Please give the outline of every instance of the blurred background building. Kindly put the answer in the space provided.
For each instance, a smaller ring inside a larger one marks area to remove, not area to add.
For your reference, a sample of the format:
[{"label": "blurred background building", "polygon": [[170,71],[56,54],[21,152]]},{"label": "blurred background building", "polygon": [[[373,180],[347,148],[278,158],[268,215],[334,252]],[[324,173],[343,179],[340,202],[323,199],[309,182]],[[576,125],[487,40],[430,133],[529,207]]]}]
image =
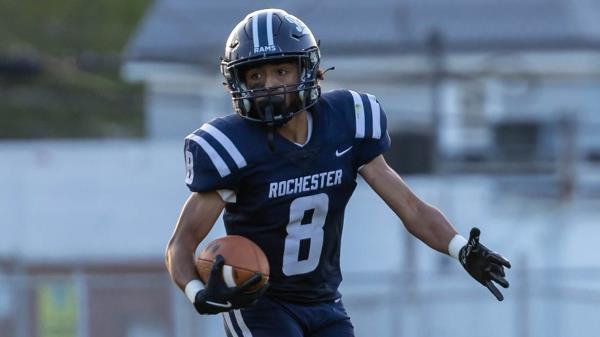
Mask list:
[{"label": "blurred background building", "polygon": [[[230,98],[223,88],[218,66],[226,35],[248,12],[265,7],[281,7],[301,18],[321,41],[323,68],[335,66],[322,84],[324,90],[343,87],[376,94],[388,116],[393,145],[386,157],[422,198],[439,207],[465,236],[473,225],[483,229],[482,242],[510,258],[513,263],[505,302],[497,303],[486,289],[475,283],[454,260],[432,251],[408,236],[395,216],[361,180],[348,207],[342,257],[344,299],[359,336],[480,336],[484,330],[487,336],[593,336],[600,328],[596,315],[600,302],[600,255],[594,248],[600,233],[600,35],[600,2],[592,0],[490,0],[252,1],[207,2],[184,0],[97,1],[64,0],[42,6],[29,0],[9,5],[0,13],[0,223],[0,337],[223,336],[221,317],[199,317],[169,280],[163,265],[163,251],[188,190],[184,187],[183,137],[211,118],[232,112]],[[219,222],[208,239],[224,234]]]}]

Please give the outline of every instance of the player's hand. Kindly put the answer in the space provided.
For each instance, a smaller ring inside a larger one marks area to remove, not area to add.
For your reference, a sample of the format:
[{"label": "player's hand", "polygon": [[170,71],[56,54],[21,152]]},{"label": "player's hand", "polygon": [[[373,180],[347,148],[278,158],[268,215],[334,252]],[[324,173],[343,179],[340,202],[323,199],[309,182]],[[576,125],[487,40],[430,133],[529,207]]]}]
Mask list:
[{"label": "player's hand", "polygon": [[[269,287],[269,283],[267,281],[264,286],[257,290],[250,293],[244,292],[237,297],[236,302],[240,307],[247,307],[255,305],[258,301],[264,294]],[[258,272],[259,280],[262,275]]]},{"label": "player's hand", "polygon": [[505,288],[509,288],[509,283],[505,278],[505,274],[503,266],[510,269],[511,265],[509,261],[497,253],[490,250],[479,242],[480,230],[475,227],[471,229],[469,240],[466,245],[459,251],[459,261],[471,276],[480,283],[489,289],[496,298],[501,301],[505,298],[494,284],[494,282]]},{"label": "player's hand", "polygon": [[198,313],[203,314],[215,314],[228,311],[234,309],[245,307],[254,304],[266,289],[266,286],[256,292],[249,294],[245,293],[248,289],[260,282],[262,275],[261,273],[257,273],[241,285],[237,287],[228,287],[222,277],[222,271],[224,263],[224,259],[221,255],[217,255],[213,264],[207,285],[205,289],[197,293],[195,297],[194,306]]}]

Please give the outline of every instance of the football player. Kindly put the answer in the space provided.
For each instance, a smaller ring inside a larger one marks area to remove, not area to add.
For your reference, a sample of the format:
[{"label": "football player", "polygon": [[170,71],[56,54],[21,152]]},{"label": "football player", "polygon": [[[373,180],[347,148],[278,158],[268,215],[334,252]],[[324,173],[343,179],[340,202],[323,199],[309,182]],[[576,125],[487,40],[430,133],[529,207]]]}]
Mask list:
[{"label": "football player", "polygon": [[[318,44],[309,28],[299,19],[280,9],[265,9],[248,14],[233,30],[227,40],[221,70],[231,94],[235,114],[213,119],[185,138],[186,184],[192,192],[184,206],[166,251],[166,263],[172,279],[186,295],[200,314],[223,314],[227,336],[280,337],[354,337],[353,327],[344,307],[338,287],[342,279],[340,268],[340,248],[345,208],[356,186],[358,173],[399,217],[409,232],[437,251],[448,254],[458,259],[471,276],[490,290],[498,300],[504,299],[493,282],[505,288],[509,286],[504,271],[511,263],[479,242],[479,229],[473,229],[468,240],[460,236],[440,211],[419,199],[388,165],[381,154],[390,147],[386,116],[380,103],[373,95],[347,90],[338,90],[322,93],[318,82],[324,77],[319,65],[321,56]],[[271,272],[269,285],[249,295],[245,290],[258,282],[259,274],[238,288],[229,288],[220,276],[224,260],[218,255],[206,285],[200,281],[194,265],[194,251],[210,230],[222,210],[227,234],[245,236],[262,248],[268,258]]]}]

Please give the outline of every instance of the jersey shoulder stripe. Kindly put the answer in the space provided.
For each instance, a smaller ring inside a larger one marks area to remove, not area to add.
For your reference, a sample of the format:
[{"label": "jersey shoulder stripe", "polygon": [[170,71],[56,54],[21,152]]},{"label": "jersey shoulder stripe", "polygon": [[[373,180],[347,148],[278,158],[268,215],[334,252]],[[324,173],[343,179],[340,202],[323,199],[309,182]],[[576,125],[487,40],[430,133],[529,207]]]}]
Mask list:
[{"label": "jersey shoulder stripe", "polygon": [[240,169],[246,166],[247,163],[244,157],[233,143],[230,138],[226,136],[223,132],[216,127],[210,124],[205,123],[200,129],[208,133],[219,142],[221,146],[225,149],[227,153],[233,160],[238,168]]},{"label": "jersey shoulder stripe", "polygon": [[223,159],[214,148],[214,147],[209,144],[205,139],[197,135],[192,133],[185,138],[194,142],[200,146],[208,156],[221,177],[224,177],[230,174],[231,172],[228,166]]},{"label": "jersey shoulder stripe", "polygon": [[[204,152],[204,161],[210,161],[221,178],[229,176],[234,172],[246,167],[248,164],[246,157],[242,154],[241,148],[234,143],[240,139],[235,137],[241,126],[235,116],[223,116],[225,117],[216,118],[204,124],[198,129],[186,137],[187,140],[192,142],[197,145],[198,150]],[[201,163],[198,167],[202,167]],[[197,157],[202,159],[202,156]]]},{"label": "jersey shoulder stripe", "polygon": [[365,138],[365,112],[364,105],[361,98],[360,94],[354,91],[349,90],[352,96],[354,104],[354,113],[356,125],[355,132],[355,138]]},{"label": "jersey shoulder stripe", "polygon": [[382,134],[381,108],[374,95],[358,93],[348,89],[352,96],[354,104],[354,112],[356,125],[355,138],[366,138],[381,139]]},{"label": "jersey shoulder stripe", "polygon": [[371,109],[372,125],[372,138],[377,139],[381,139],[381,109],[379,104],[374,96],[370,94],[366,94],[369,100],[370,105]]}]

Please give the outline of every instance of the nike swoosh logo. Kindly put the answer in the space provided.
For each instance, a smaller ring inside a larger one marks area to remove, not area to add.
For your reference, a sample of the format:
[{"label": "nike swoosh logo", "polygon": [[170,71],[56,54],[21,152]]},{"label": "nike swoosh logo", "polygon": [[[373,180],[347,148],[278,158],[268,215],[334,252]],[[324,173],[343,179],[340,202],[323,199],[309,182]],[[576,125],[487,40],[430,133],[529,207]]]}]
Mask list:
[{"label": "nike swoosh logo", "polygon": [[221,303],[209,301],[208,300],[204,302],[210,305],[225,308],[231,308],[232,306],[232,304],[228,301],[225,303]]},{"label": "nike swoosh logo", "polygon": [[351,146],[346,149],[340,152],[337,149],[335,153],[337,158],[338,157],[339,157],[343,155],[351,149],[352,149],[353,146]]}]

